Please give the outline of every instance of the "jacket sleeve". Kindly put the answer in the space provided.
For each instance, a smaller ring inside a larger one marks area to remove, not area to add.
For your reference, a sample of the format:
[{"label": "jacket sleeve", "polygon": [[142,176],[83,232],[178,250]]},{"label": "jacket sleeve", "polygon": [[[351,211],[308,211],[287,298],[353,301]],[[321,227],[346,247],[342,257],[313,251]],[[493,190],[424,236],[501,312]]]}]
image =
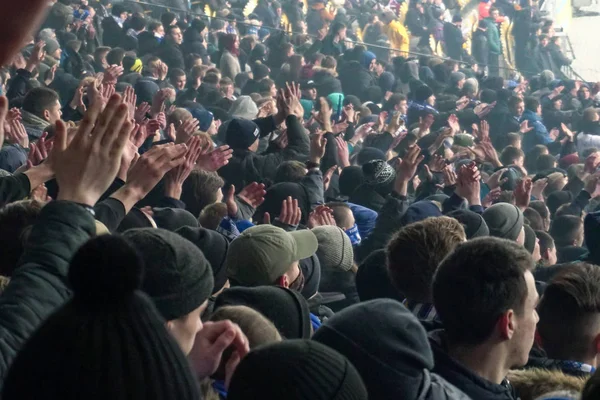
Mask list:
[{"label": "jacket sleeve", "polygon": [[310,203],[311,207],[320,204],[324,204],[324,195],[323,176],[320,170],[315,168],[308,171],[307,175],[302,179],[302,184],[307,190]]},{"label": "jacket sleeve", "polygon": [[324,156],[321,160],[320,170],[324,173],[330,168],[335,165],[339,165],[339,162],[337,154],[337,145],[335,137],[332,133],[328,132],[323,136],[327,140],[326,147]]},{"label": "jacket sleeve", "polygon": [[28,81],[32,78],[32,73],[24,69],[20,69],[16,72],[16,76],[11,80],[6,96],[9,101],[19,97],[24,97],[27,92],[27,85]]},{"label": "jacket sleeve", "polygon": [[260,176],[265,177],[273,176],[276,169],[282,162],[290,160],[295,160],[303,162],[307,160],[309,153],[309,138],[304,132],[302,125],[294,115],[291,115],[286,118],[288,140],[288,144],[285,149],[255,158],[255,166],[259,172]]},{"label": "jacket sleeve", "polygon": [[70,293],[66,285],[66,277],[70,260],[79,247],[87,241],[95,232],[94,220],[89,212],[82,207],[71,202],[55,201],[47,204],[41,211],[37,223],[33,226],[27,246],[9,284],[0,298],[0,382],[6,375],[7,371],[20,348],[43,321],[69,298]]},{"label": "jacket sleeve", "polygon": [[104,224],[110,232],[115,232],[118,227],[126,215],[124,205],[119,200],[112,198],[107,198],[107,199],[99,203],[94,207],[95,219]]},{"label": "jacket sleeve", "polygon": [[13,175],[0,178],[0,205],[4,205],[11,202],[21,200],[28,196],[31,191],[29,178],[24,173],[20,173]]},{"label": "jacket sleeve", "polygon": [[379,213],[372,232],[356,249],[356,256],[357,262],[361,262],[370,254],[376,250],[384,248],[391,237],[402,225],[400,220],[406,211],[409,205],[408,199],[394,192],[387,197],[385,203]]}]

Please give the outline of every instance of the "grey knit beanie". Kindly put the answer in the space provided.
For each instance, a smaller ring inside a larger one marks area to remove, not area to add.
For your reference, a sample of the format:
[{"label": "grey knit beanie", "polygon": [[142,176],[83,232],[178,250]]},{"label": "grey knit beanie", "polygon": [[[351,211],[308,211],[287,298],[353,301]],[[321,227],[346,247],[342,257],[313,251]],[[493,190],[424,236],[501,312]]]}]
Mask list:
[{"label": "grey knit beanie", "polygon": [[330,268],[331,269],[340,269],[344,271],[348,271],[352,268],[354,255],[352,245],[349,237],[342,229],[336,226],[321,226],[311,229],[317,238],[318,244],[318,249],[316,253],[321,265],[322,269]]}]

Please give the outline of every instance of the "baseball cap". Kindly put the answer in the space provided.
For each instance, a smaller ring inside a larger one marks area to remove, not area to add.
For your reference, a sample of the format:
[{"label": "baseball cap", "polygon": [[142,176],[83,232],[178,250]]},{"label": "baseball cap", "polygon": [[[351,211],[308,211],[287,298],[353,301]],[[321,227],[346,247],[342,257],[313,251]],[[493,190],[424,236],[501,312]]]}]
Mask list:
[{"label": "baseball cap", "polygon": [[315,234],[309,230],[301,230],[293,232],[287,232],[280,228],[265,224],[253,227],[246,230],[239,236],[231,242],[225,262],[227,274],[232,283],[241,286],[249,286],[272,285],[280,277],[286,273],[293,262],[312,256],[318,250],[318,243]]},{"label": "baseball cap", "polygon": [[316,88],[316,83],[312,80],[306,80],[302,82],[301,81],[300,88],[304,90],[312,89]]}]

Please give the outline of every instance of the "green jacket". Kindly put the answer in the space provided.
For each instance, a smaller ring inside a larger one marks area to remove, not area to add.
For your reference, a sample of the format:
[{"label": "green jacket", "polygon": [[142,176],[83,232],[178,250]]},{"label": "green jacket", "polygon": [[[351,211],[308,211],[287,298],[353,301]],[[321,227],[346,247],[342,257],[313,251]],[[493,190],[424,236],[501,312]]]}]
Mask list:
[{"label": "green jacket", "polygon": [[0,384],[2,383],[10,366],[19,350],[31,335],[45,320],[49,316],[68,300],[71,294],[67,286],[67,274],[70,261],[79,247],[95,234],[95,224],[92,215],[82,207],[74,203],[63,201],[53,201],[44,206],[36,223],[33,227],[25,250],[9,284],[0,298]]},{"label": "green jacket", "polygon": [[500,35],[498,27],[495,21],[491,18],[485,18],[487,33],[489,49],[490,53],[500,55],[502,52],[502,47],[500,39]]}]

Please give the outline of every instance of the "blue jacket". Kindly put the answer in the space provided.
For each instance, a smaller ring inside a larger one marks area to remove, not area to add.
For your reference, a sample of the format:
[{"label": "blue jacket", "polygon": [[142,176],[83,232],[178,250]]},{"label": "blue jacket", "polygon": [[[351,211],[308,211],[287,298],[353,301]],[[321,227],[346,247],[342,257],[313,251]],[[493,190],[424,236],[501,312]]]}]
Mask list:
[{"label": "blue jacket", "polygon": [[414,101],[410,103],[407,113],[406,126],[409,127],[415,123],[419,123],[419,118],[423,110],[427,110],[435,115],[439,114],[437,110],[428,104],[421,103]]},{"label": "blue jacket", "polygon": [[533,127],[533,130],[525,134],[522,141],[522,149],[526,155],[534,146],[540,144],[546,145],[555,141],[550,136],[546,126],[543,124],[541,116],[529,110],[525,110],[519,122],[529,121],[528,122],[529,127]]}]

